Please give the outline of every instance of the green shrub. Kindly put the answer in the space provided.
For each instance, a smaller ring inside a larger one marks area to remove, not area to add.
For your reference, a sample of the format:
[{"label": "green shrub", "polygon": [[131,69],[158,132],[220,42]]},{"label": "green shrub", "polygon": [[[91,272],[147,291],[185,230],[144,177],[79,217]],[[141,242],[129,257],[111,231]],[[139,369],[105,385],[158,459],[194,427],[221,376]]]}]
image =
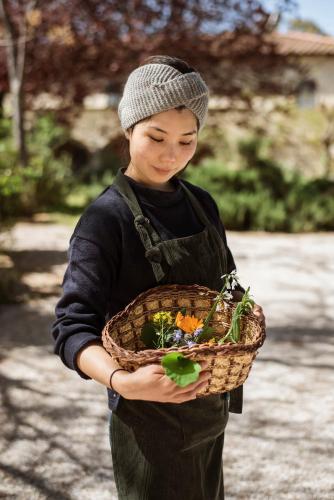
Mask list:
[{"label": "green shrub", "polygon": [[299,183],[294,183],[293,188],[287,194],[286,203],[288,212],[291,216],[290,229],[292,232],[315,231],[313,230],[324,231],[332,231],[334,228],[334,181],[323,178],[309,179],[311,180],[301,179]]},{"label": "green shrub", "polygon": [[223,221],[227,228],[235,230],[255,230],[297,232],[304,232],[334,229],[334,182],[324,179],[318,179],[307,180],[297,173],[291,173],[280,169],[277,165],[262,161],[258,163],[256,168],[245,168],[241,170],[230,170],[215,160],[210,159],[198,166],[190,165],[184,173],[183,177],[209,191],[215,199]]},{"label": "green shrub", "polygon": [[51,114],[39,116],[31,131],[27,133],[27,142],[29,154],[29,163],[27,167],[20,167],[18,160],[18,155],[14,149],[10,133],[9,119],[0,119],[0,217],[3,219],[7,217],[14,217],[22,215],[30,215],[36,211],[45,210],[58,204],[70,190],[73,184],[70,165],[70,157],[65,154],[56,159],[52,148],[66,138],[66,130],[59,126]]},{"label": "green shrub", "polygon": [[97,198],[102,191],[113,182],[114,176],[111,172],[106,172],[99,181],[95,179],[92,181],[79,183],[74,186],[70,193],[66,196],[65,203],[63,210],[79,213],[92,201]]}]

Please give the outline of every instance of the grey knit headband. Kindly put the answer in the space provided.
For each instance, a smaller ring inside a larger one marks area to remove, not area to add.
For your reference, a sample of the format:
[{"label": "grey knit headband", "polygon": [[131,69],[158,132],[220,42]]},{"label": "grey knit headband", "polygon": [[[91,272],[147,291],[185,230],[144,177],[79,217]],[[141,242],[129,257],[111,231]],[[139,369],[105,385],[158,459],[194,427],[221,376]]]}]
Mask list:
[{"label": "grey knit headband", "polygon": [[157,113],[171,109],[180,105],[184,105],[193,112],[199,121],[199,130],[203,127],[207,115],[208,103],[208,88],[198,72],[194,72],[183,74],[176,69],[166,64],[148,64],[139,67],[131,72],[124,87],[123,94],[118,107],[118,113],[122,128],[125,130],[142,119]]}]

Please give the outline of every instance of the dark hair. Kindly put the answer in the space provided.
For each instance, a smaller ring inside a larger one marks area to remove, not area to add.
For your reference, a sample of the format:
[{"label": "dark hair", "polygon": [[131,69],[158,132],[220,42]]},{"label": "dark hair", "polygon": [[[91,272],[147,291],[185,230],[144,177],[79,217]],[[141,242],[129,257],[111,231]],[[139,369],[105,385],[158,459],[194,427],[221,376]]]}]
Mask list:
[{"label": "dark hair", "polygon": [[146,58],[143,63],[138,66],[142,66],[148,64],[165,64],[171,66],[179,71],[184,74],[193,72],[197,72],[194,68],[189,66],[188,63],[176,57],[165,55],[154,55]]},{"label": "dark hair", "polygon": [[[194,68],[188,65],[188,63],[179,58],[166,55],[154,55],[146,58],[139,66],[143,66],[149,64],[164,64],[172,67],[184,74],[193,72],[197,72]],[[132,132],[135,126],[139,123],[149,120],[152,117],[150,116],[140,120],[126,130]],[[174,108],[180,111],[187,108],[185,105],[181,105]],[[124,151],[125,150],[127,154],[127,158],[129,158],[128,149],[125,145]],[[199,121],[196,116],[197,130],[199,130]],[[127,145],[127,140],[124,144]],[[185,167],[180,173],[186,168]],[[124,157],[125,160],[125,154]]]}]

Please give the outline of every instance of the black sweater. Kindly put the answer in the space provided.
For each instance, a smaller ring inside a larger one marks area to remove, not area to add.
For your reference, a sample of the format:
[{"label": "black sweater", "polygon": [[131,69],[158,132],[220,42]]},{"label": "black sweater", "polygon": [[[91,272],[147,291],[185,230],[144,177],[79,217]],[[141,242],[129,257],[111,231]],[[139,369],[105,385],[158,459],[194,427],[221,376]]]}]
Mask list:
[{"label": "black sweater", "polygon": [[[90,378],[79,369],[76,363],[76,358],[79,350],[93,341],[100,340],[103,327],[107,321],[143,291],[158,285],[155,279],[151,265],[145,257],[144,248],[133,223],[133,215],[117,190],[111,185],[102,192],[86,209],[80,218],[71,237],[68,252],[68,264],[62,284],[63,293],[56,306],[55,312],[56,318],[52,326],[52,335],[55,341],[55,351],[66,366],[76,371],[84,379]],[[136,194],[144,215],[150,218],[151,222],[163,240],[187,236],[200,232],[203,228],[194,211],[177,178],[171,179],[176,191],[168,192],[147,188],[127,176],[128,180]],[[183,181],[203,206],[209,219],[214,223],[227,246],[224,226],[220,219],[216,203],[207,191],[186,181]],[[120,395],[108,388],[109,409],[116,409]],[[233,256],[228,248],[228,273],[235,268]]]}]

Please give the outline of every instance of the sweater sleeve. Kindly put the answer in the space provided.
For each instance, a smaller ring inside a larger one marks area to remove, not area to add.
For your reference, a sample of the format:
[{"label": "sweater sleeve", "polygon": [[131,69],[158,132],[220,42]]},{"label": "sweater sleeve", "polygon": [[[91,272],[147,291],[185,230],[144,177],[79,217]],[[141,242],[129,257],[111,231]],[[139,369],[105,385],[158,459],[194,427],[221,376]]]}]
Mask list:
[{"label": "sweater sleeve", "polygon": [[50,329],[55,342],[54,352],[59,355],[64,364],[71,369],[75,370],[83,379],[91,379],[79,369],[76,362],[77,355],[80,349],[92,342],[101,339],[102,330],[105,323],[112,282],[115,273],[114,264],[111,259],[104,254],[103,249],[95,242],[74,234],[70,241],[70,246],[68,252],[68,265],[62,282],[63,293],[55,308],[56,320]]}]

